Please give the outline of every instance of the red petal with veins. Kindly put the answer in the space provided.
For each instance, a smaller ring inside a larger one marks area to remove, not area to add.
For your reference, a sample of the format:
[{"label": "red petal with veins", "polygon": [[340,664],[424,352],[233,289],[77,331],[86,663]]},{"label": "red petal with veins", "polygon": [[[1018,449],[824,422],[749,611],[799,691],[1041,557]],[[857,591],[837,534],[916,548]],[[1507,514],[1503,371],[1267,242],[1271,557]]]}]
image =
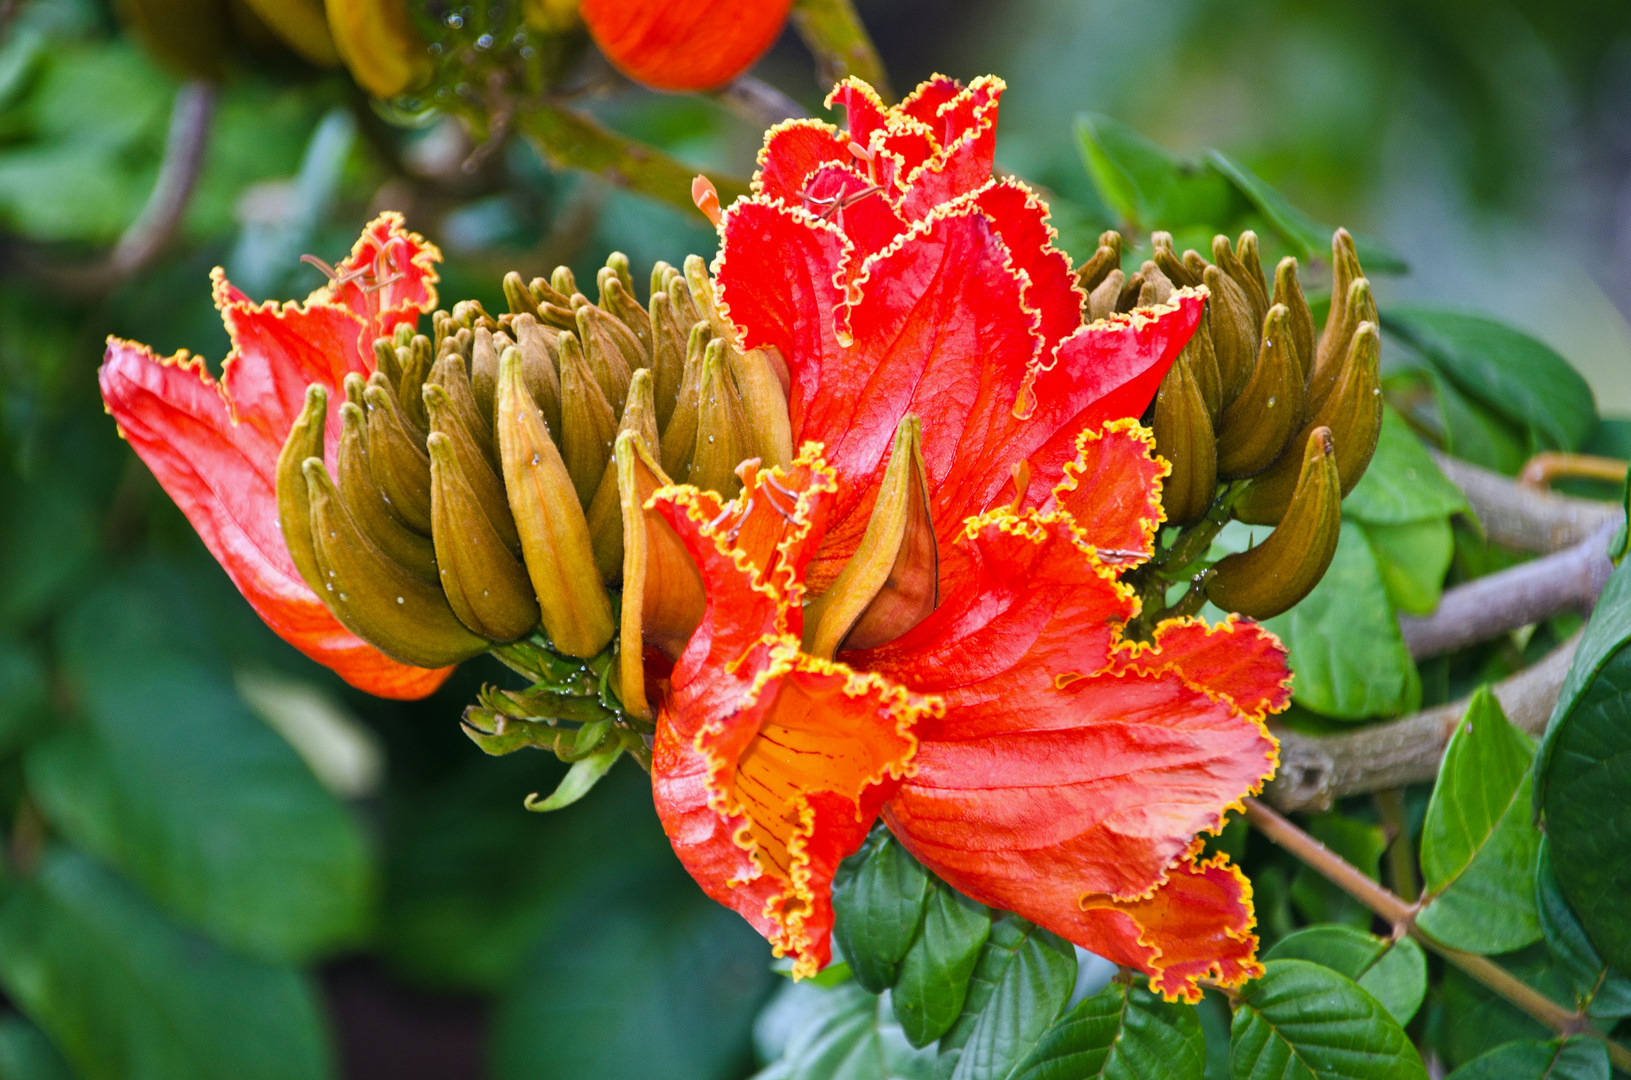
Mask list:
[{"label": "red petal with veins", "polygon": [[758,155],[758,168],[753,181],[753,192],[771,199],[779,199],[789,206],[802,205],[802,195],[810,175],[823,166],[830,164],[851,164],[855,160],[848,149],[849,136],[829,123],[814,119],[792,119],[777,125],[767,132],[764,145]]},{"label": "red petal with veins", "polygon": [[1154,673],[1171,672],[1196,688],[1224,700],[1244,714],[1259,719],[1290,706],[1291,684],[1284,670],[1285,649],[1278,638],[1253,621],[1232,614],[1223,622],[1210,626],[1197,619],[1168,620],[1157,628],[1152,645],[1128,644],[1113,660],[1114,669]]},{"label": "red petal with veins", "polygon": [[1082,306],[1087,297],[1077,286],[1068,258],[1052,245],[1057,235],[1048,222],[1048,207],[1025,186],[1013,180],[989,184],[976,198],[976,203],[990,219],[1011,254],[1015,267],[1026,272],[1030,280],[1024,291],[1025,303],[1041,313],[1042,357],[1045,362],[1052,358],[1055,348],[1082,325]]},{"label": "red petal with veins", "polygon": [[830,960],[831,882],[839,861],[860,847],[881,803],[907,773],[915,745],[910,728],[931,705],[880,678],[799,653],[800,570],[821,528],[834,481],[810,446],[789,472],[744,470],[744,496],[732,505],[692,488],[664,488],[654,496],[655,505],[680,535],[702,572],[709,599],[703,621],[675,667],[659,712],[652,771],[655,804],[678,857],[708,894],[743,915],[783,954],[795,956],[795,974],[811,975]]},{"label": "red petal with veins", "polygon": [[849,139],[867,147],[873,131],[889,126],[891,111],[881,101],[872,87],[860,79],[851,77],[837,84],[823,102],[828,109],[840,106],[846,110],[846,126]]},{"label": "red petal with veins", "polygon": [[[1100,557],[1112,562],[1127,561],[1115,558],[1118,553],[1136,554],[1139,562],[1153,555],[1155,534],[1165,517],[1159,498],[1159,482],[1167,473],[1167,468],[1155,458],[1153,434],[1131,419],[1108,422],[1101,430],[1084,430],[1076,437],[1076,458],[1064,467],[1064,478],[1056,485],[1044,510],[1061,509],[1071,514],[1085,541],[1100,550]],[[1106,477],[1118,477],[1118,483],[1104,483]],[[1119,479],[1137,477],[1136,483]]]},{"label": "red petal with veins", "polygon": [[144,346],[110,338],[99,378],[105,402],[127,440],[173,498],[250,604],[278,635],[358,688],[383,697],[413,699],[431,694],[452,670],[427,670],[398,664],[345,630],[298,575],[281,536],[275,505],[275,463],[282,444],[258,424],[232,422],[225,402],[198,358],[158,358]]},{"label": "red petal with veins", "polygon": [[392,334],[400,322],[416,323],[418,316],[434,309],[438,304],[436,285],[440,277],[434,265],[442,259],[439,249],[420,236],[405,229],[402,215],[390,210],[378,215],[364,230],[349,256],[334,268],[339,278],[308,296],[307,304],[338,304],[365,320],[357,347],[365,354],[370,353],[373,339]]},{"label": "red petal with veins", "polygon": [[898,111],[919,121],[933,130],[939,130],[938,112],[941,107],[956,98],[963,89],[962,85],[956,80],[937,73],[915,88],[898,106]]},{"label": "red petal with veins", "polygon": [[910,219],[921,219],[935,207],[979,188],[991,178],[993,168],[998,101],[1005,86],[999,78],[983,77],[940,108],[940,150],[906,179],[906,192],[901,201],[902,214]]}]

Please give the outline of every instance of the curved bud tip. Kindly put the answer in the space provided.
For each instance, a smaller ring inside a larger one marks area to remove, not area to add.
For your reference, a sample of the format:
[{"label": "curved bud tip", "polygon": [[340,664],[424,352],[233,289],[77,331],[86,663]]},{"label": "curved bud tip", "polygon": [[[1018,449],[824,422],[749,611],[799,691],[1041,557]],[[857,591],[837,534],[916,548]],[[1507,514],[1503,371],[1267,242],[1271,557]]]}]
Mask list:
[{"label": "curved bud tip", "polygon": [[694,204],[716,228],[720,225],[722,218],[719,196],[713,183],[700,173],[692,180],[691,193]]}]

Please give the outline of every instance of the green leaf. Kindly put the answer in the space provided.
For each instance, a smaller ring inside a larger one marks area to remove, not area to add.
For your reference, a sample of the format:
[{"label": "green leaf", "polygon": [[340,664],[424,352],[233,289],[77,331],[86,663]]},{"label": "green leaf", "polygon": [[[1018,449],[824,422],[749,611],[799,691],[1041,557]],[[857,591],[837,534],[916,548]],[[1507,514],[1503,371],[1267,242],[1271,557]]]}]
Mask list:
[{"label": "green leaf", "polygon": [[1470,512],[1464,494],[1444,477],[1426,447],[1401,416],[1390,407],[1385,407],[1375,453],[1363,477],[1343,501],[1342,510],[1345,515],[1369,525],[1399,525]]},{"label": "green leaf", "polygon": [[83,1080],[298,1080],[331,1076],[321,1014],[310,984],[293,970],[234,955],[172,924],[128,884],[83,855],[62,847],[46,851],[31,879],[9,891],[0,907],[0,978],[8,995],[44,1029]]},{"label": "green leaf", "polygon": [[147,624],[165,619],[164,606],[143,589],[113,590],[96,594],[72,615],[62,635],[66,670],[85,720],[32,747],[26,761],[30,788],[47,817],[65,837],[125,872],[167,910],[228,944],[274,959],[305,959],[361,937],[368,919],[374,879],[366,844],[357,824],[284,740],[246,708],[225,673],[169,650],[162,631]]},{"label": "green leaf", "polygon": [[0,632],[0,753],[9,752],[27,739],[37,726],[47,706],[47,672],[37,653],[23,642]]},{"label": "green leaf", "polygon": [[1135,234],[1158,228],[1174,230],[1193,225],[1218,225],[1234,218],[1232,191],[1225,179],[1212,170],[1178,157],[1118,120],[1098,114],[1080,114],[1076,122],[1076,134],[1084,165],[1104,201]]},{"label": "green leaf", "polygon": [[590,791],[611,769],[623,752],[621,743],[615,742],[573,763],[565,776],[549,797],[539,800],[535,794],[529,795],[524,804],[526,809],[536,812],[547,812],[561,809],[575,803]]},{"label": "green leaf", "polygon": [[[1320,224],[1245,167],[1215,150],[1208,152],[1208,161],[1241,192],[1300,257],[1329,262],[1334,228]],[[1367,273],[1405,273],[1409,267],[1399,256],[1381,244],[1365,238],[1355,237],[1356,250]]]},{"label": "green leaf", "polygon": [[992,922],[989,939],[982,951],[970,983],[963,1014],[941,1040],[941,1055],[935,1074],[941,1080],[992,1080],[1007,1077],[1037,1044],[1067,1002],[1076,980],[1076,956],[1071,944],[1017,916],[1006,913]]},{"label": "green leaf", "polygon": [[[1388,845],[1386,832],[1377,825],[1348,817],[1334,810],[1309,818],[1306,829],[1317,839],[1374,880],[1378,880],[1380,861]],[[1305,918],[1313,922],[1338,922],[1366,929],[1373,921],[1370,911],[1308,865],[1299,866],[1290,890],[1291,899]]]},{"label": "green leaf", "polygon": [[878,829],[870,835],[860,850],[840,864],[833,885],[834,936],[857,981],[870,992],[879,993],[895,985],[900,965],[918,934],[932,882],[928,873],[886,829]]},{"label": "green leaf", "polygon": [[1300,960],[1275,960],[1268,963],[1263,977],[1248,982],[1239,993],[1232,1026],[1231,1061],[1234,1080],[1411,1080],[1428,1076],[1417,1052],[1403,1030],[1376,999],[1347,978],[1326,967]]},{"label": "green leaf", "polygon": [[1427,371],[1445,432],[1444,450],[1454,456],[1507,475],[1516,475],[1530,456],[1529,441],[1520,427],[1468,397],[1435,368]]},{"label": "green leaf", "polygon": [[1578,450],[1599,423],[1591,388],[1574,368],[1553,350],[1528,335],[1480,315],[1414,306],[1387,309],[1384,319],[1388,328],[1407,340],[1464,393],[1529,432],[1530,449]]},{"label": "green leaf", "polygon": [[1170,1080],[1203,1080],[1206,1062],[1206,1043],[1195,1007],[1182,1003],[1168,1003],[1145,988],[1114,981],[1100,993],[1084,1000],[1056,1021],[1015,1074],[1016,1080],[1138,1080],[1158,1076]]},{"label": "green leaf", "polygon": [[1289,647],[1295,699],[1306,708],[1334,719],[1356,719],[1403,714],[1420,706],[1421,680],[1402,638],[1375,556],[1359,524],[1344,520],[1337,550],[1327,573],[1310,594],[1292,610],[1265,622]]},{"label": "green leaf", "polygon": [[1298,959],[1322,964],[1353,980],[1381,1003],[1400,1025],[1408,1024],[1422,1003],[1427,987],[1427,966],[1424,952],[1414,940],[1407,938],[1391,941],[1350,926],[1323,925],[1309,927],[1287,936],[1262,955],[1265,960]]},{"label": "green leaf", "polygon": [[892,996],[892,1008],[907,1038],[915,1046],[924,1047],[948,1031],[962,1014],[972,972],[992,929],[992,912],[936,879],[925,906],[921,930],[902,962]]},{"label": "green leaf", "polygon": [[1531,816],[1530,765],[1534,752],[1534,742],[1511,724],[1487,686],[1476,691],[1450,739],[1427,810],[1421,838],[1421,864],[1429,902],[1416,918],[1418,926],[1446,945],[1481,954],[1508,952],[1532,943],[1542,937],[1533,884],[1540,838]]},{"label": "green leaf", "polygon": [[669,888],[643,889],[638,899],[590,910],[575,909],[538,943],[498,1005],[493,1034],[494,1075],[502,1080],[554,1080],[565,1077],[638,1077],[642,1080],[729,1080],[740,1075],[753,1019],[776,979],[768,970],[769,947],[742,919],[676,877]]},{"label": "green leaf", "polygon": [[1397,610],[1419,615],[1429,614],[1436,608],[1454,552],[1454,535],[1449,519],[1441,518],[1390,525],[1363,524],[1362,528],[1374,554],[1389,600]]},{"label": "green leaf", "polygon": [[1567,1040],[1513,1042],[1490,1051],[1456,1069],[1446,1080],[1609,1080],[1610,1070],[1607,1050],[1603,1042],[1585,1037],[1577,1037]]},{"label": "green leaf", "polygon": [[21,1016],[9,1015],[0,1020],[0,1078],[7,1080],[74,1080],[73,1074],[56,1049],[39,1029]]},{"label": "green leaf", "polygon": [[756,1040],[762,1052],[770,1050],[775,1060],[754,1078],[764,1080],[932,1080],[936,1056],[934,1049],[914,1049],[907,1041],[892,1012],[889,992],[876,997],[852,982],[827,991],[804,984],[788,986],[770,1003],[756,1024]]},{"label": "green leaf", "polygon": [[1548,947],[1555,964],[1572,985],[1577,1007],[1585,1007],[1591,1016],[1615,1019],[1631,1015],[1631,980],[1603,962],[1565,900],[1557,884],[1551,864],[1549,843],[1543,837],[1536,872],[1536,904]]},{"label": "green leaf", "polygon": [[[1443,1016],[1436,1034],[1437,1047],[1452,1066],[1462,1064],[1494,1048],[1516,1039],[1545,1040],[1552,1035],[1545,1026],[1454,966],[1446,966],[1439,988]],[[1546,949],[1537,945],[1495,959],[1505,970],[1565,1008],[1572,1007],[1573,997],[1563,973],[1551,962]]]}]

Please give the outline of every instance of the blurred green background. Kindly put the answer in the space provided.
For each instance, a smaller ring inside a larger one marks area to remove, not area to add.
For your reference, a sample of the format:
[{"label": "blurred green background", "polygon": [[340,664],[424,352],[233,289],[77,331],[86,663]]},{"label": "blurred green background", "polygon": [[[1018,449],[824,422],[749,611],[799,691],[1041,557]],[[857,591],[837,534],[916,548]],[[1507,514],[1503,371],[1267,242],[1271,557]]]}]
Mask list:
[{"label": "blurred green background", "polygon": [[[396,208],[444,250],[443,303],[472,296],[501,309],[501,273],[543,274],[560,261],[589,276],[613,249],[628,253],[639,281],[654,261],[714,252],[707,224],[578,174],[551,172],[525,142],[499,144],[472,173],[460,168],[474,147],[453,122],[392,128],[337,74],[314,73],[286,56],[234,67],[221,93],[201,178],[176,243],[135,277],[103,289],[93,268],[137,217],[153,186],[179,80],[147,57],[99,0],[3,0],[0,31],[0,810],[7,840],[0,886],[0,1080],[69,1077],[137,1077],[735,1078],[753,1072],[751,1025],[773,984],[767,947],[736,917],[704,899],[667,851],[641,773],[627,763],[580,804],[549,817],[524,813],[522,797],[552,787],[562,768],[542,753],[486,759],[456,724],[481,682],[506,677],[495,663],[470,663],[428,702],[391,704],[355,693],[265,631],[103,412],[94,377],[107,333],[221,360],[228,345],[210,301],[207,272],[218,263],[254,298],[300,297],[322,281],[300,254],[337,259],[374,212]],[[1549,343],[1588,377],[1604,416],[1631,412],[1631,6],[1616,2],[1193,0],[1011,0],[1001,3],[859,2],[898,89],[934,72],[1005,77],[998,161],[1052,191],[1063,244],[1079,259],[1114,220],[1085,175],[1071,127],[1080,111],[1111,114],[1180,154],[1218,146],[1315,214],[1383,241],[1409,261],[1409,275],[1377,281],[1380,298],[1439,302],[1493,314]],[[705,97],[664,97],[605,79],[584,105],[611,125],[716,173],[748,173],[760,132]],[[755,73],[815,111],[823,96],[804,48],[788,33]]]}]

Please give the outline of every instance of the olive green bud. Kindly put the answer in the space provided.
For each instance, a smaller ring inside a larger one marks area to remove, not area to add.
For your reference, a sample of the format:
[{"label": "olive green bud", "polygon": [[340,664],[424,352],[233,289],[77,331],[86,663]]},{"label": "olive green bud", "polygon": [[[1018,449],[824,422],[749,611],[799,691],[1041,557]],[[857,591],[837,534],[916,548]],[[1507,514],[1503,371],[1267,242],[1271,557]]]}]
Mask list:
[{"label": "olive green bud", "polygon": [[[582,305],[576,311],[578,335],[588,364],[601,390],[616,414],[621,414],[633,369],[646,366],[641,346],[631,331],[615,318],[593,305]],[[611,448],[608,443],[607,454],[609,458]]]},{"label": "olive green bud", "polygon": [[395,389],[405,417],[421,439],[429,429],[428,415],[424,412],[422,400],[422,389],[434,363],[434,351],[430,337],[423,335],[415,335],[409,339],[406,356],[402,346],[398,345],[398,358],[402,368],[402,377]]},{"label": "olive green bud", "polygon": [[617,414],[601,389],[575,337],[562,332],[556,340],[561,363],[562,409],[560,448],[581,505],[585,508],[589,506],[611,454],[612,445],[617,429]]},{"label": "olive green bud", "polygon": [[723,339],[716,338],[708,344],[705,354],[699,398],[699,421],[689,480],[696,487],[718,493],[724,499],[733,499],[741,489],[741,481],[736,472],[737,465],[752,455],[752,436],[744,409],[726,358],[727,345]]},{"label": "olive green bud", "polygon": [[1374,299],[1367,279],[1360,277],[1350,281],[1344,303],[1339,305],[1334,302],[1321,341],[1322,346],[1328,342],[1332,351],[1324,362],[1315,366],[1308,379],[1308,396],[1311,408],[1318,409],[1336,385],[1342,373],[1343,360],[1348,354],[1351,342],[1360,324],[1378,322]]},{"label": "olive green bud", "polygon": [[433,537],[442,590],[459,621],[474,632],[495,641],[511,641],[526,635],[538,624],[540,612],[527,573],[493,525],[473,488],[467,483],[451,440],[439,431],[428,436],[427,447],[431,463],[433,506]]},{"label": "olive green bud", "polygon": [[1239,396],[1251,378],[1260,345],[1258,335],[1262,319],[1253,315],[1252,306],[1243,289],[1218,267],[1209,265],[1204,270],[1204,283],[1209,291],[1210,326],[1220,375],[1221,401],[1225,409]]},{"label": "olive green bud", "polygon": [[296,569],[311,588],[322,596],[323,584],[313,545],[310,503],[303,468],[305,460],[314,458],[321,462],[323,456],[327,409],[327,391],[319,384],[310,384],[307,389],[303,408],[293,424],[278,458],[275,473],[275,488],[280,528]]},{"label": "olive green bud", "polygon": [[[1359,321],[1364,321],[1365,316],[1349,321],[1345,310],[1353,283],[1364,276],[1352,237],[1346,230],[1339,228],[1332,236],[1332,261],[1333,283],[1330,309],[1317,347],[1314,367],[1316,371],[1342,355],[1346,348],[1347,338]],[[1375,321],[1373,312],[1368,318]]]},{"label": "olive green bud", "polygon": [[1196,281],[1204,283],[1204,270],[1211,265],[1205,258],[1192,249],[1186,249],[1183,255],[1183,265]]},{"label": "olive green bud", "polygon": [[1263,344],[1249,384],[1222,414],[1217,434],[1217,468],[1220,476],[1231,479],[1253,476],[1265,470],[1279,457],[1303,420],[1304,388],[1292,341],[1290,313],[1283,304],[1270,308],[1263,325]]},{"label": "olive green bud", "polygon": [[[617,466],[615,460],[609,460],[587,511],[587,515],[596,564],[606,581],[615,582],[622,571],[622,513],[617,481]],[[658,434],[653,397],[653,380],[647,368],[635,372],[630,384],[629,396],[618,432],[631,431],[639,435],[645,445],[656,445]]]},{"label": "olive green bud", "polygon": [[691,292],[689,284],[683,272],[675,271],[669,275],[669,284],[667,290],[674,304],[677,317],[682,327],[691,327],[706,317],[698,305]]},{"label": "olive green bud", "polygon": [[1294,257],[1288,256],[1281,260],[1276,269],[1272,304],[1284,305],[1289,311],[1291,339],[1298,364],[1305,383],[1314,363],[1315,351],[1315,334],[1311,312],[1298,280],[1298,262]]},{"label": "olive green bud", "polygon": [[756,348],[743,352],[727,343],[724,352],[732,379],[739,393],[750,436],[748,452],[744,456],[758,457],[763,468],[790,467],[794,457],[788,404],[783,382],[775,364],[779,358],[771,348]]},{"label": "olive green bud", "polygon": [[1198,287],[1202,282],[1201,277],[1190,270],[1176,252],[1172,235],[1167,232],[1156,232],[1152,234],[1153,261],[1176,287]]},{"label": "olive green bud", "polygon": [[1126,281],[1125,273],[1118,268],[1111,270],[1104,278],[1089,294],[1087,306],[1089,321],[1095,321],[1106,318],[1115,312]]},{"label": "olive green bud", "polygon": [[1213,262],[1238,286],[1247,302],[1254,327],[1260,327],[1267,313],[1268,299],[1257,254],[1257,239],[1254,232],[1246,231],[1240,238],[1240,249],[1250,254],[1252,266],[1248,267],[1226,236],[1220,234],[1213,238]]},{"label": "olive green bud", "polygon": [[395,328],[391,340],[396,347],[405,347],[410,345],[417,333],[414,322],[405,321],[397,324]]},{"label": "olive green bud", "polygon": [[430,669],[453,664],[484,652],[491,642],[472,634],[455,616],[440,587],[421,580],[384,555],[357,529],[319,458],[310,457],[302,464],[311,516],[311,534],[319,578],[316,593],[345,627],[399,662]]},{"label": "olive green bud", "polygon": [[1164,378],[1155,399],[1152,422],[1158,455],[1169,463],[1171,471],[1162,484],[1161,500],[1168,524],[1187,525],[1199,520],[1206,512],[1216,492],[1216,444],[1208,408],[1198,383],[1185,357],[1181,354]]},{"label": "olive green bud", "polygon": [[601,651],[613,634],[613,609],[596,570],[590,531],[569,472],[527,387],[525,357],[518,350],[507,350],[501,359],[497,412],[497,430],[506,487],[520,537],[524,561],[545,630],[555,648],[567,654],[587,658]]},{"label": "olive green bud", "polygon": [[426,389],[434,387],[443,392],[451,416],[456,418],[465,433],[480,450],[490,467],[496,469],[497,459],[491,428],[482,413],[471,384],[465,360],[452,351],[444,353],[434,366],[426,383]]},{"label": "olive green bud", "polygon": [[649,316],[652,327],[653,353],[654,402],[659,426],[665,430],[674,411],[684,370],[686,350],[687,330],[678,319],[672,296],[665,290],[654,290],[651,296]]},{"label": "olive green bud", "polygon": [[1119,269],[1121,260],[1121,238],[1118,232],[1108,231],[1100,235],[1098,247],[1094,254],[1077,272],[1077,285],[1089,294],[1098,287],[1113,270]]},{"label": "olive green bud", "polygon": [[528,290],[532,295],[536,307],[541,308],[545,303],[570,310],[570,293],[563,294],[554,288],[551,282],[541,277],[534,277],[528,285]]},{"label": "olive green bud", "polygon": [[1165,303],[1174,292],[1174,285],[1153,261],[1146,261],[1142,265],[1138,276],[1143,280],[1138,300],[1138,306],[1149,307]]},{"label": "olive green bud", "polygon": [[384,554],[423,580],[434,582],[437,576],[435,553],[429,539],[411,530],[391,513],[382,488],[372,476],[365,412],[349,401],[340,406],[342,431],[337,450],[336,472],[338,479],[338,490],[347,510],[361,531]]},{"label": "olive green bud", "polygon": [[[470,361],[470,383],[479,414],[490,430],[492,424],[499,355],[503,348],[495,341],[495,334],[482,327],[475,331]],[[509,345],[508,337],[500,331],[497,336]]]},{"label": "olive green bud", "polygon": [[634,294],[635,288],[630,261],[627,255],[620,251],[613,251],[608,256],[605,263],[605,268],[613,271],[624,289],[630,296]]},{"label": "olive green bud", "polygon": [[1359,326],[1341,363],[1341,375],[1336,387],[1293,439],[1287,452],[1266,472],[1252,481],[1235,504],[1235,516],[1250,524],[1271,524],[1283,518],[1298,476],[1296,452],[1302,449],[1314,428],[1329,427],[1334,443],[1342,496],[1356,486],[1373,456],[1380,429],[1383,405],[1379,377],[1380,339],[1375,323],[1366,322]]},{"label": "olive green bud", "polygon": [[508,308],[512,315],[532,315],[535,319],[538,315],[538,299],[518,272],[511,271],[504,276],[502,286]]},{"label": "olive green bud", "polygon": [[1311,431],[1300,465],[1296,487],[1284,516],[1269,537],[1250,550],[1225,557],[1212,568],[1204,583],[1207,597],[1220,608],[1260,619],[1280,614],[1304,598],[1325,574],[1333,557],[1341,532],[1341,490],[1331,430],[1321,427]]},{"label": "olive green bud", "polygon": [[700,418],[700,397],[705,351],[712,337],[710,323],[699,319],[691,328],[680,389],[676,398],[676,407],[667,426],[663,428],[660,449],[662,467],[670,477],[681,483],[688,482],[697,440],[697,431]]},{"label": "olive green bud", "polygon": [[499,324],[484,309],[480,302],[475,300],[463,300],[455,304],[451,312],[451,316],[455,323],[464,328],[473,331],[478,327],[483,326],[490,330],[497,329]]},{"label": "olive green bud", "polygon": [[619,320],[632,334],[639,346],[638,364],[630,360],[630,367],[650,366],[653,346],[651,321],[646,310],[641,307],[610,267],[604,267],[601,272],[599,307]]},{"label": "olive green bud", "polygon": [[369,456],[369,469],[391,511],[404,525],[423,536],[429,536],[431,529],[431,512],[428,457],[422,445],[423,436],[408,428],[395,395],[372,379],[364,394],[367,411]]},{"label": "olive green bud", "polygon": [[402,373],[397,354],[397,347],[391,337],[380,337],[375,339],[372,346],[377,371],[385,376],[393,388],[400,383]]},{"label": "olive green bud", "polygon": [[567,266],[562,265],[556,267],[552,274],[551,285],[557,294],[569,298],[579,293],[574,274]]},{"label": "olive green bud", "polygon": [[562,411],[557,339],[560,332],[545,326],[532,316],[521,315],[512,322],[522,363],[522,376],[528,392],[542,414],[552,436],[561,432]]},{"label": "olive green bud", "polygon": [[[519,541],[502,482],[480,446],[453,408],[451,400],[443,386],[428,382],[423,392],[425,404],[431,418],[432,434],[439,432],[446,435],[457,458],[462,476],[478,501],[491,525],[510,549],[519,551]],[[433,536],[436,516],[433,509]]]},{"label": "olive green bud", "polygon": [[658,488],[671,483],[635,431],[624,431],[616,438],[615,456],[623,518],[624,556],[619,636],[619,690],[624,707],[637,716],[651,716],[644,685],[644,650],[648,644],[677,659],[704,615],[707,600],[700,572],[679,536],[658,511],[645,509],[648,501]]},{"label": "olive green bud", "polygon": [[1214,429],[1222,413],[1222,395],[1221,380],[1210,325],[1210,310],[1207,306],[1202,309],[1201,318],[1180,356],[1188,365],[1202,399],[1205,403],[1211,425]]}]

